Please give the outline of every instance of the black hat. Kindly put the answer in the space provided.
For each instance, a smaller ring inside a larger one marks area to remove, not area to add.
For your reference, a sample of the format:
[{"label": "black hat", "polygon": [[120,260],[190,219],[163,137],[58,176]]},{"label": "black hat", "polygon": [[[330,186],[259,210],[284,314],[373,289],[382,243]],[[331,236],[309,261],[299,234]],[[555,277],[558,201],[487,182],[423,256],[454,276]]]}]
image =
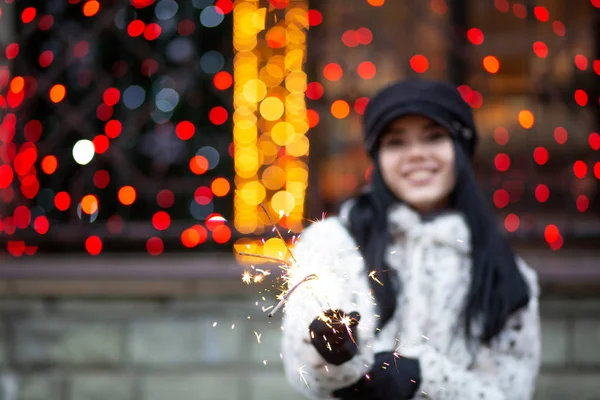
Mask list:
[{"label": "black hat", "polygon": [[402,116],[411,114],[422,115],[432,119],[449,131],[457,142],[470,157],[472,157],[477,143],[477,133],[473,118],[471,107],[464,100],[456,87],[444,82],[411,78],[393,84],[378,92],[369,102],[364,112],[363,123],[366,149],[373,157],[376,153],[380,137],[386,127],[392,122]]}]

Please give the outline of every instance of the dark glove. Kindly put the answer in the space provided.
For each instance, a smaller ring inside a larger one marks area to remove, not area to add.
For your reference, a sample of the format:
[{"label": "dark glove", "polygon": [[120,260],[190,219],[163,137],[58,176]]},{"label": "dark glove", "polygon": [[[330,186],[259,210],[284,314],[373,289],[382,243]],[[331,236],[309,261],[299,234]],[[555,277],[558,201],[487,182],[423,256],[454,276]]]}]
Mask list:
[{"label": "dark glove", "polygon": [[360,319],[360,315],[356,312],[346,314],[340,310],[328,310],[324,312],[325,320],[320,317],[313,320],[309,327],[312,344],[327,362],[336,365],[340,365],[349,360],[357,353],[357,337],[358,331],[356,328]]},{"label": "dark glove", "polygon": [[421,378],[419,360],[402,357],[397,357],[391,352],[376,353],[374,366],[369,373],[369,378],[364,376],[356,383],[348,387],[337,390],[332,393],[334,397],[346,400],[407,400],[412,399],[420,384]]}]

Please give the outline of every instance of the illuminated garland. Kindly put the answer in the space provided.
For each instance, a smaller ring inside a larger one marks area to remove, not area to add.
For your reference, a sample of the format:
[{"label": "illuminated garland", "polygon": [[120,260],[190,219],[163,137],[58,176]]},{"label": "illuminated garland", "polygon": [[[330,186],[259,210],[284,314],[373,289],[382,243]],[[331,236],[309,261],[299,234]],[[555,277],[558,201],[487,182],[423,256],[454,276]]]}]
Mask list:
[{"label": "illuminated garland", "polygon": [[[309,128],[304,94],[308,79],[303,69],[306,56],[306,31],[308,27],[307,0],[285,1],[272,1],[262,7],[259,1],[239,0],[234,3],[233,17],[234,21],[233,43],[235,55],[234,63],[233,122],[235,181],[234,208],[234,226],[242,235],[263,235],[269,227],[269,221],[259,205],[264,204],[270,215],[278,217],[278,225],[294,233],[301,232],[306,188],[308,181],[308,165],[300,159],[308,155],[309,141],[305,134]],[[268,239],[263,245],[262,240],[245,238],[235,243],[238,250],[249,248],[253,253],[276,256],[285,251],[285,243],[279,238]]]}]

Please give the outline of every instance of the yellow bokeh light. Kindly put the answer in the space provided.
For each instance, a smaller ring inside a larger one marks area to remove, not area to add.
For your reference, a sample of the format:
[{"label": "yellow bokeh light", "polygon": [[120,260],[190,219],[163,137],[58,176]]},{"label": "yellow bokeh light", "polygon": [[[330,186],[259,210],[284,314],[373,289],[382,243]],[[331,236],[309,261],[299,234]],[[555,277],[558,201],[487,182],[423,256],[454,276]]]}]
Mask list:
[{"label": "yellow bokeh light", "polygon": [[310,146],[309,139],[304,135],[296,135],[293,140],[286,148],[287,154],[296,157],[300,157],[308,155]]},{"label": "yellow bokeh light", "polygon": [[[233,118],[234,165],[236,174],[234,178],[234,227],[242,234],[262,235],[269,228],[270,222],[258,206],[262,202],[273,215],[283,212],[289,215],[278,223],[283,227],[297,233],[302,227],[305,192],[308,181],[308,168],[306,164],[292,158],[307,156],[309,149],[309,139],[305,135],[309,129],[308,112],[306,108],[305,93],[308,80],[303,67],[306,60],[306,30],[308,26],[308,0],[296,0],[285,5],[284,20],[279,17],[275,8],[259,8],[261,3],[255,0],[238,0],[234,3],[233,18],[234,70],[233,101],[234,109]],[[265,246],[253,239],[236,243],[236,250],[251,243],[253,252],[280,256],[286,251],[284,242],[271,241]],[[280,164],[277,157],[286,156]]]},{"label": "yellow bokeh light", "polygon": [[265,187],[270,190],[277,190],[281,189],[284,185],[286,181],[286,175],[284,170],[280,167],[276,165],[268,166],[263,172],[262,177],[262,182]]},{"label": "yellow bokeh light", "polygon": [[283,102],[279,99],[273,96],[269,96],[262,101],[260,105],[260,113],[263,118],[269,121],[274,121],[278,119],[283,115],[284,111],[284,106]]},{"label": "yellow bokeh light", "polygon": [[267,87],[264,82],[257,79],[252,79],[245,83],[243,87],[242,92],[246,100],[250,102],[257,103],[261,101],[266,97],[267,93]]},{"label": "yellow bokeh light", "polygon": [[304,72],[300,71],[290,72],[286,78],[286,83],[285,81],[286,88],[290,93],[295,92],[302,93],[302,94],[306,91],[307,83],[307,76]]},{"label": "yellow bokeh light", "polygon": [[305,52],[301,50],[297,49],[296,50],[292,50],[287,53],[285,57],[285,68],[291,71],[301,70],[304,62]]},{"label": "yellow bokeh light", "polygon": [[299,7],[298,8],[294,8],[288,11],[285,16],[285,20],[286,24],[290,25],[299,26],[303,28],[308,28],[309,26],[308,15],[307,10]]},{"label": "yellow bokeh light", "polygon": [[295,136],[295,132],[294,127],[290,123],[281,121],[283,122],[279,122],[272,128],[271,135],[272,140],[278,145],[285,146],[293,142]]},{"label": "yellow bokeh light", "polygon": [[258,219],[255,213],[251,213],[237,212],[235,218],[234,222],[234,226],[240,233],[245,234],[251,234],[257,229],[258,225]]},{"label": "yellow bokeh light", "polygon": [[286,256],[287,252],[286,243],[281,240],[282,239],[276,238],[270,238],[264,243],[263,250],[263,254],[266,256],[281,258]]},{"label": "yellow bokeh light", "polygon": [[295,200],[294,196],[290,193],[286,191],[279,191],[272,196],[271,202],[271,206],[278,214],[283,215],[289,214],[293,210],[295,206]]},{"label": "yellow bokeh light", "polygon": [[258,206],[265,199],[266,193],[265,187],[261,183],[254,181],[256,182],[249,182],[242,186],[239,192],[241,197],[247,205]]}]

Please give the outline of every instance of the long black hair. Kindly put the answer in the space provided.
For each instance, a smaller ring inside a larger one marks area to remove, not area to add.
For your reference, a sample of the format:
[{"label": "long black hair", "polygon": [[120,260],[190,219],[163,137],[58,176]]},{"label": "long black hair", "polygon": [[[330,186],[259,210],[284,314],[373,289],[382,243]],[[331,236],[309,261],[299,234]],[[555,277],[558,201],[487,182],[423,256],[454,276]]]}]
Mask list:
[{"label": "long black hair", "polygon": [[[502,330],[508,318],[516,311],[526,305],[529,299],[529,288],[518,268],[515,255],[510,245],[499,229],[498,223],[476,181],[470,161],[463,149],[455,141],[456,163],[456,183],[452,196],[450,208],[457,210],[464,215],[471,234],[472,279],[464,311],[464,326],[468,338],[473,338],[471,327],[474,320],[480,317],[483,324],[483,330],[479,339],[486,344]],[[368,270],[375,269],[382,280],[383,286],[369,280],[376,299],[381,317],[379,322],[381,327],[391,318],[395,311],[397,295],[401,286],[385,262],[386,249],[391,240],[387,225],[387,211],[391,205],[400,201],[388,189],[383,179],[375,157],[370,189],[356,197],[349,214],[350,230],[360,248]]]}]

